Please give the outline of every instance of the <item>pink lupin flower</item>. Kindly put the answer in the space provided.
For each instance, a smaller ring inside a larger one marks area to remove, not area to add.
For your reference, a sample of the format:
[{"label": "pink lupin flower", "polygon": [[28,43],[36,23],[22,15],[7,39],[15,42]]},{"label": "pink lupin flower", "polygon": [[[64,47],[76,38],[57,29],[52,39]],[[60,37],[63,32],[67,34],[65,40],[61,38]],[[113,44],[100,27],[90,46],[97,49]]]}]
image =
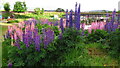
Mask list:
[{"label": "pink lupin flower", "polygon": [[17,34],[18,33],[14,32],[14,39],[16,42],[17,38]]},{"label": "pink lupin flower", "polygon": [[21,41],[23,41],[23,36],[22,38],[23,34],[23,32],[19,27],[18,29],[17,27],[16,32]]},{"label": "pink lupin flower", "polygon": [[10,35],[11,39],[14,39],[12,34]]},{"label": "pink lupin flower", "polygon": [[13,30],[11,26],[8,26],[8,30],[9,34],[11,34]]},{"label": "pink lupin flower", "polygon": [[31,28],[32,32],[33,31],[35,27],[35,25],[32,21]]},{"label": "pink lupin flower", "polygon": [[91,34],[92,29],[90,26],[88,29],[89,34],[90,32]]},{"label": "pink lupin flower", "polygon": [[101,30],[104,29],[104,22],[100,22],[100,28]]},{"label": "pink lupin flower", "polygon": [[30,29],[30,25],[26,25],[25,30],[25,35]]}]

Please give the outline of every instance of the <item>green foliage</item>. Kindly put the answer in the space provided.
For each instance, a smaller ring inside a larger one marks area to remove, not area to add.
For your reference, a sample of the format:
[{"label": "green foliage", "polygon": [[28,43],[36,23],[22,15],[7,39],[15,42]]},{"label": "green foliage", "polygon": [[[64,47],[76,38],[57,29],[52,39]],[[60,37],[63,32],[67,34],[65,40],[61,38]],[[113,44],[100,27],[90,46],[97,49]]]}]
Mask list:
[{"label": "green foliage", "polygon": [[46,57],[45,63],[42,64],[46,66],[48,65],[53,66],[54,65],[55,66],[59,66],[58,63],[60,63],[64,60],[66,59],[63,58],[64,54],[68,54],[67,53],[71,52],[72,49],[76,48],[75,44],[79,43],[77,42],[82,42],[82,37],[80,37],[80,32],[79,32],[73,28],[69,28],[71,29],[66,29],[64,33],[63,33],[61,38],[58,37],[60,36],[56,37],[59,39],[56,39],[54,44],[56,48],[56,50],[51,53],[48,53],[49,56]]},{"label": "green foliage", "polygon": [[110,50],[112,50],[117,53],[119,53],[120,51],[120,29],[116,30],[116,31],[109,34],[106,41],[107,41],[108,44],[110,48]]},{"label": "green foliage", "polygon": [[31,44],[29,48],[26,48],[25,44],[23,42],[19,42],[20,46],[21,49],[15,46],[11,46],[11,39],[5,39],[5,41],[3,43],[3,57],[4,57],[2,61],[3,61],[3,65],[7,65],[10,62],[12,62],[14,66],[26,66],[24,67],[31,66],[37,67],[44,66],[104,66],[106,63],[108,66],[113,65],[118,65],[118,63],[120,60],[120,52],[119,54],[120,48],[120,41],[119,43],[120,37],[120,31],[119,29],[114,32],[108,33],[106,31],[102,30],[98,30],[94,31],[94,29],[90,35],[87,30],[86,30],[84,34],[86,36],[82,36],[81,33],[83,31],[79,30],[79,31],[73,28],[65,28],[65,30],[63,34],[59,35],[60,33],[58,27],[54,26],[50,26],[47,24],[37,24],[36,28],[37,27],[39,31],[39,34],[42,34],[42,30],[43,28],[45,29],[49,28],[53,30],[55,34],[55,38],[53,42],[48,45],[47,49],[45,49],[43,48],[43,44],[41,44],[40,51],[40,52],[35,50],[35,48],[34,44]]},{"label": "green foliage", "polygon": [[39,31],[39,34],[42,34],[42,29],[45,28],[43,29],[51,28],[54,32],[55,36],[58,36],[60,32],[57,26],[50,26],[47,24],[37,24],[37,27]]},{"label": "green foliage", "polygon": [[6,38],[4,42],[2,42],[2,66],[7,66],[7,63],[9,59],[8,58],[8,54],[9,56],[8,52],[9,48],[8,48],[10,44],[11,46],[11,41],[9,37],[7,40]]},{"label": "green foliage", "polygon": [[19,21],[17,20],[10,20],[6,23],[19,23]]},{"label": "green foliage", "polygon": [[65,12],[64,9],[60,8],[58,8],[57,7],[56,12]]},{"label": "green foliage", "polygon": [[10,7],[9,3],[5,3],[4,6],[4,10],[9,12],[10,11]]},{"label": "green foliage", "polygon": [[18,12],[23,12],[27,11],[27,8],[25,2],[23,2],[17,1],[14,6],[14,7],[13,11]]},{"label": "green foliage", "polygon": [[4,19],[7,19],[9,15],[10,17],[11,15],[11,13],[9,12],[4,12],[6,13],[2,13],[2,16],[6,18]]},{"label": "green foliage", "polygon": [[88,43],[93,42],[97,42],[101,40],[102,39],[106,39],[106,37],[108,34],[106,31],[97,29],[95,32],[93,29],[91,34],[88,34],[87,39],[86,43],[87,42],[90,42]]},{"label": "green foliage", "polygon": [[[4,56],[5,61],[4,59],[3,65],[6,66],[7,66],[8,63],[12,63],[14,67],[15,66],[26,66],[24,67],[32,66],[36,67],[41,66],[41,65],[44,61],[45,57],[49,55],[46,54],[53,51],[56,49],[54,45],[54,40],[53,43],[49,44],[47,48],[48,49],[44,49],[44,44],[40,44],[40,51],[36,51],[35,48],[34,43],[32,44],[27,48],[23,42],[19,42],[20,46],[21,47],[13,46],[11,45],[11,41],[15,42],[13,41],[15,40],[12,40],[8,38],[9,39],[5,39],[4,43],[3,41],[4,47],[3,45],[4,49],[4,50],[8,50],[3,52],[5,53],[2,53],[6,56]],[[44,25],[44,28],[48,26],[49,25]],[[38,28],[41,29],[43,28]],[[8,54],[6,55],[4,54]]]},{"label": "green foliage", "polygon": [[44,12],[44,8],[42,8],[41,13],[42,15]]},{"label": "green foliage", "polygon": [[43,7],[41,11],[40,8],[36,8],[34,10],[36,15],[37,13],[37,15],[42,14],[42,16],[44,12],[44,8]]},{"label": "green foliage", "polygon": [[35,13],[35,14],[39,15],[41,11],[40,12],[40,8],[36,8],[34,9]]}]

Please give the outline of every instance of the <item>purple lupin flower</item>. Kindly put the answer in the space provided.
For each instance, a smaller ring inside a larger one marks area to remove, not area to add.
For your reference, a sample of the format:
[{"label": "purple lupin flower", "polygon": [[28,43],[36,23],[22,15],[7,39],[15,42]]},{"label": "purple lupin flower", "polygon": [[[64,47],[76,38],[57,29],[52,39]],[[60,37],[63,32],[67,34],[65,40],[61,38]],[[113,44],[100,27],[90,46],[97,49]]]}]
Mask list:
[{"label": "purple lupin flower", "polygon": [[77,16],[77,21],[76,26],[77,30],[80,30],[80,4],[79,4]]},{"label": "purple lupin flower", "polygon": [[69,28],[73,27],[73,22],[71,21],[73,21],[72,17],[73,13],[72,9],[70,12],[69,19]]},{"label": "purple lupin flower", "polygon": [[118,13],[118,23],[120,26],[120,13]]},{"label": "purple lupin flower", "polygon": [[35,45],[35,49],[38,51],[40,51],[40,46],[41,40],[40,39],[40,35],[36,34],[35,39],[34,37]]},{"label": "purple lupin flower", "polygon": [[116,30],[112,27],[114,27],[115,18],[116,12],[116,11],[115,8],[112,14],[112,16],[111,25],[112,23],[111,27],[111,31],[112,31]]},{"label": "purple lupin flower", "polygon": [[108,22],[109,24],[108,20],[109,14],[107,13],[106,15],[107,19],[106,17],[106,22],[105,27],[104,27],[107,32],[108,28]]},{"label": "purple lupin flower", "polygon": [[44,34],[44,38],[43,42],[44,44],[44,48],[47,48],[47,44],[48,46],[50,42],[51,43],[54,39],[54,31],[52,31],[52,30],[48,28],[48,29]]},{"label": "purple lupin flower", "polygon": [[9,63],[8,66],[8,68],[12,68],[12,63]]},{"label": "purple lupin flower", "polygon": [[118,28],[118,24],[114,24],[112,30],[113,31],[114,31]]},{"label": "purple lupin flower", "polygon": [[82,36],[84,36],[84,29],[82,32]]},{"label": "purple lupin flower", "polygon": [[68,16],[68,8],[66,11],[66,27],[68,27],[68,21],[69,23]]},{"label": "purple lupin flower", "polygon": [[82,23],[81,26],[81,27],[83,31],[85,27],[85,23]]},{"label": "purple lupin flower", "polygon": [[35,45],[35,49],[38,51],[40,51],[40,45],[41,41],[40,37],[42,37],[38,34],[38,30],[39,29],[35,28],[33,33],[34,35],[33,36],[33,40]]},{"label": "purple lupin flower", "polygon": [[52,25],[57,26],[58,26],[58,21],[57,21]]},{"label": "purple lupin flower", "polygon": [[75,10],[75,16],[74,14],[75,18],[75,22],[74,23],[76,27],[77,23],[77,3],[76,1]]},{"label": "purple lupin flower", "polygon": [[116,10],[115,8],[112,14],[112,18],[111,23],[114,24],[116,12]]},{"label": "purple lupin flower", "polygon": [[112,23],[110,22],[106,24],[108,25],[107,28],[109,33],[113,30],[111,29],[112,27]]},{"label": "purple lupin flower", "polygon": [[10,35],[9,30],[8,30],[4,37],[5,39],[10,38]]},{"label": "purple lupin flower", "polygon": [[29,45],[29,37],[27,33],[25,34],[23,34],[23,41],[28,49]]},{"label": "purple lupin flower", "polygon": [[62,17],[60,20],[60,27],[62,31],[62,34],[64,32],[63,21]]},{"label": "purple lupin flower", "polygon": [[59,34],[58,39],[62,39],[62,34],[63,33]]},{"label": "purple lupin flower", "polygon": [[[17,35],[13,35],[15,42],[14,41],[14,46],[17,46],[20,50],[20,40],[18,36]],[[16,34],[16,33],[15,32],[15,34]]]}]

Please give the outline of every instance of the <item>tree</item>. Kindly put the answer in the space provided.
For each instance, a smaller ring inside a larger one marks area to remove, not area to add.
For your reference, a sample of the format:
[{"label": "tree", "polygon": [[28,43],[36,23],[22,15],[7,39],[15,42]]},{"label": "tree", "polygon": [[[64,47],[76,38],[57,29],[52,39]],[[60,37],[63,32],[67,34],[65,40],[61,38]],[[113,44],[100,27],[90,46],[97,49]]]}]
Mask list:
[{"label": "tree", "polygon": [[27,8],[25,2],[23,2],[17,1],[14,6],[14,7],[13,11],[18,12],[23,12],[27,11]]},{"label": "tree", "polygon": [[41,13],[42,15],[44,12],[44,8],[42,8]]},{"label": "tree", "polygon": [[39,15],[40,13],[40,8],[36,8],[34,9],[35,13],[35,14]]},{"label": "tree", "polygon": [[102,12],[106,13],[107,11],[106,10],[102,10]]},{"label": "tree", "polygon": [[40,15],[38,14],[43,14],[44,13],[44,9],[43,7],[41,11],[40,8],[36,8],[34,9],[35,13],[35,14]]},{"label": "tree", "polygon": [[64,9],[60,8],[58,8],[57,7],[56,12],[64,12]]},{"label": "tree", "polygon": [[9,3],[5,3],[4,6],[4,10],[8,12],[10,11],[10,7]]}]

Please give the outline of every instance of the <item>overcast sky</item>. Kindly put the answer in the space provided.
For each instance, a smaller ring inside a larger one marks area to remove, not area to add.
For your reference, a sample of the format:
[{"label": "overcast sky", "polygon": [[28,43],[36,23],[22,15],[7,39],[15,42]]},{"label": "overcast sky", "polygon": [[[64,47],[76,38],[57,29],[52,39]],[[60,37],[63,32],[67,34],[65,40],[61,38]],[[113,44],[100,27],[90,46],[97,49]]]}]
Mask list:
[{"label": "overcast sky", "polygon": [[32,8],[32,9],[37,7],[44,8],[46,10],[54,10],[58,8],[62,8],[66,10],[66,9],[70,9],[68,10],[73,9],[74,11],[75,5],[76,1],[77,2],[81,4],[81,11],[85,11],[96,10],[111,10],[111,11],[115,9],[118,10],[118,1],[120,1],[120,0],[0,0],[0,7],[3,3],[8,2],[9,2],[12,8],[14,4],[16,1],[25,1],[29,10],[30,9]]}]

